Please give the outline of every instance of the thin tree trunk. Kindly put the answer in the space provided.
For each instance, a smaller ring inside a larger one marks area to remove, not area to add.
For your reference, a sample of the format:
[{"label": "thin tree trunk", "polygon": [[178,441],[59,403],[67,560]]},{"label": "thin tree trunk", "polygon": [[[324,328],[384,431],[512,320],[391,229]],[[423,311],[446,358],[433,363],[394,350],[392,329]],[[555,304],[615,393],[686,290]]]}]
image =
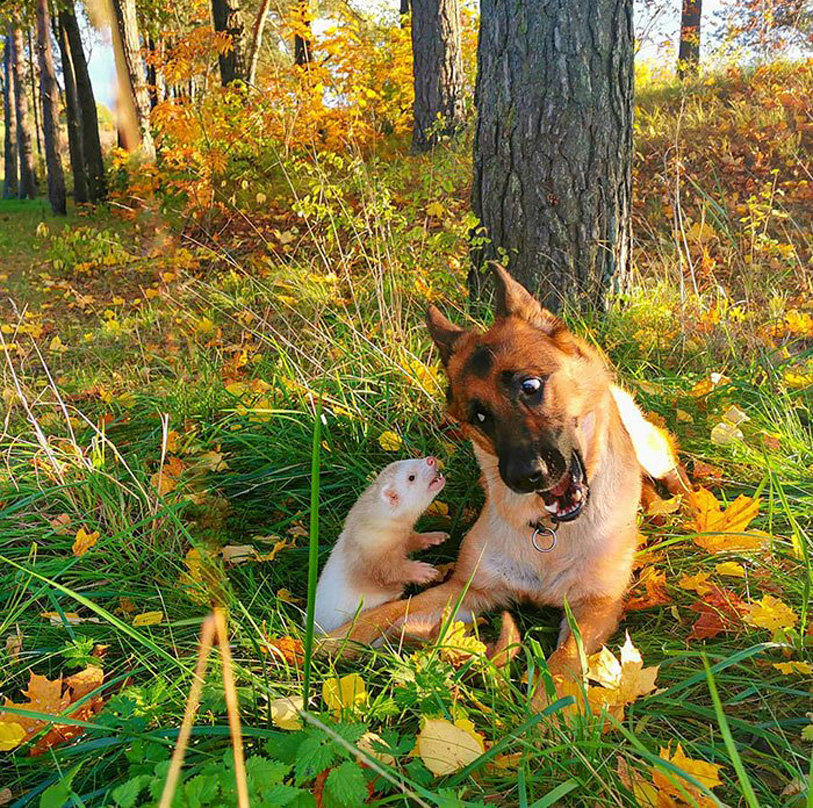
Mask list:
[{"label": "thin tree trunk", "polygon": [[3,67],[4,138],[4,173],[3,198],[12,198],[18,195],[18,159],[16,114],[14,90],[12,71],[12,40],[9,26],[5,37]]},{"label": "thin tree trunk", "polygon": [[401,15],[407,15],[410,11],[410,0],[400,0],[400,7],[399,11]]},{"label": "thin tree trunk", "polygon": [[236,80],[245,80],[246,70],[244,48],[244,38],[245,34],[239,0],[212,0],[211,4],[215,32],[227,33],[231,37],[232,48],[225,53],[219,54],[219,63],[222,85],[226,86]]},{"label": "thin tree trunk", "polygon": [[65,87],[65,97],[69,153],[73,183],[73,194],[75,202],[80,203],[89,202],[88,183],[84,150],[82,139],[82,111],[79,105],[74,66],[67,36],[64,26],[60,22],[58,26],[57,35],[61,55],[63,79]]},{"label": "thin tree trunk", "polygon": [[425,151],[436,145],[441,136],[449,136],[458,131],[464,123],[463,88],[463,73],[459,0],[412,0],[412,18],[411,25],[413,56],[414,100],[414,120],[412,146],[414,152]]},{"label": "thin tree trunk", "polygon": [[683,0],[682,8],[679,51],[677,71],[680,78],[696,74],[699,68],[700,50],[700,33],[702,6],[702,0]]},{"label": "thin tree trunk", "polygon": [[40,72],[40,96],[42,104],[48,195],[52,210],[55,214],[66,215],[66,194],[64,173],[61,161],[61,134],[59,124],[59,91],[54,68],[48,0],[38,0],[36,17],[37,23],[37,47]]},{"label": "thin tree trunk", "polygon": [[72,10],[62,10],[59,15],[60,25],[65,32],[70,53],[76,84],[77,98],[80,114],[83,157],[85,161],[89,200],[94,204],[104,199],[107,193],[105,172],[101,147],[96,103],[77,20]]},{"label": "thin tree trunk", "polygon": [[311,17],[309,0],[299,0],[298,5],[298,13],[301,17],[301,21],[308,33],[305,35],[296,34],[294,38],[294,63],[298,66],[305,66],[311,63],[312,59],[312,50],[310,30],[311,28]]},{"label": "thin tree trunk", "polygon": [[22,30],[15,26],[12,30],[12,55],[13,83],[16,106],[17,136],[18,151],[20,164],[18,193],[20,198],[34,198],[36,193],[36,180],[32,142],[28,109],[28,102],[25,90],[24,43]]},{"label": "thin tree trunk", "polygon": [[42,128],[39,116],[39,111],[41,108],[41,99],[38,98],[36,68],[33,43],[30,29],[26,31],[28,45],[29,63],[29,69],[28,73],[30,83],[34,124],[34,130],[36,138],[37,157],[41,164],[43,157],[42,136],[41,138]]},{"label": "thin tree trunk", "polygon": [[633,86],[632,0],[559,0],[541,9],[538,0],[482,0],[478,52],[478,76],[475,100],[478,112],[474,151],[472,207],[482,227],[473,233],[471,288],[476,295],[480,288],[480,268],[489,258],[507,261],[511,273],[554,311],[568,298],[585,309],[604,308],[608,289],[626,288],[629,281]]},{"label": "thin tree trunk", "polygon": [[123,102],[120,109],[124,116],[123,134],[127,150],[135,150],[139,143],[145,156],[152,160],[156,156],[150,125],[150,104],[140,44],[136,12],[135,0],[112,0],[117,25],[114,34],[114,48],[119,76],[119,102]]},{"label": "thin tree trunk", "polygon": [[256,73],[263,37],[264,29],[267,19],[268,11],[272,0],[262,0],[253,25],[252,38],[246,78],[248,84],[253,85],[256,78]]}]

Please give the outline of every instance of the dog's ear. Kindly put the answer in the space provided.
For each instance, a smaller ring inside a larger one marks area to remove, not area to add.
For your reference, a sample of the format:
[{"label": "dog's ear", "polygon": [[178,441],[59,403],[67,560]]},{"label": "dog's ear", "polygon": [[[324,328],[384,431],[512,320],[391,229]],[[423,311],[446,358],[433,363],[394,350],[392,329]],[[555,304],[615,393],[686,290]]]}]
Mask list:
[{"label": "dog's ear", "polygon": [[426,313],[426,322],[432,338],[438,348],[442,362],[446,366],[454,351],[456,343],[465,332],[462,328],[451,323],[434,305],[430,305]]},{"label": "dog's ear", "polygon": [[503,267],[495,262],[493,264],[496,292],[496,308],[495,313],[497,318],[515,315],[520,317],[551,336],[565,327],[563,322],[555,315],[543,307],[520,283],[513,279]]}]

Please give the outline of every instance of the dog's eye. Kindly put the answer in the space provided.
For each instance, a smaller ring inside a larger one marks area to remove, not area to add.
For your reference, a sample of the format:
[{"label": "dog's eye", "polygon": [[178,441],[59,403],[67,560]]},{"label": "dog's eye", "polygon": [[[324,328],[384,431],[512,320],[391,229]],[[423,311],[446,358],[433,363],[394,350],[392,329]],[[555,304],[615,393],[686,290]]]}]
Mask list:
[{"label": "dog's eye", "polygon": [[415,475],[413,474],[414,475],[409,475],[408,480],[411,482],[415,480]]},{"label": "dog's eye", "polygon": [[488,414],[482,411],[475,411],[475,420],[479,423],[485,423],[488,419]]},{"label": "dog's eye", "polygon": [[543,380],[537,377],[530,377],[525,379],[521,383],[521,389],[524,394],[530,396],[538,394],[543,389]]}]

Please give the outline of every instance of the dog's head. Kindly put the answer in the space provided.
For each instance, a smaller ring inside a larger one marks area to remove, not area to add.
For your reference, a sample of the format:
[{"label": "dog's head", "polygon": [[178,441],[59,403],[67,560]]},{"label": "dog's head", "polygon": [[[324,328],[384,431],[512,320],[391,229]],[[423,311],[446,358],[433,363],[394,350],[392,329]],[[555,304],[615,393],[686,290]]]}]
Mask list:
[{"label": "dog's head", "polygon": [[594,351],[569,331],[560,319],[545,309],[501,267],[496,267],[496,319],[489,331],[465,330],[451,323],[432,305],[427,312],[428,327],[440,353],[450,385],[447,395],[449,415],[462,425],[464,433],[483,451],[497,459],[500,477],[509,488],[520,494],[539,494],[550,514],[560,521],[576,520],[585,505],[589,491],[584,456],[595,429],[593,405],[608,385],[607,369]]}]

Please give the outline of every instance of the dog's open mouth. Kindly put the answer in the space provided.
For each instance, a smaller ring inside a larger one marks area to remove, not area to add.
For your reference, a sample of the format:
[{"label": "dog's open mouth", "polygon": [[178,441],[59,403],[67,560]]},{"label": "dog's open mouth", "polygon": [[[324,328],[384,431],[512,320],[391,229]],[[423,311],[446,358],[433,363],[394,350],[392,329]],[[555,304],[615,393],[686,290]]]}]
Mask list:
[{"label": "dog's open mouth", "polygon": [[571,521],[578,517],[587,501],[589,490],[582,460],[578,452],[574,451],[571,458],[571,463],[569,468],[558,482],[547,490],[537,492],[544,502],[546,511],[558,521],[563,522]]}]

